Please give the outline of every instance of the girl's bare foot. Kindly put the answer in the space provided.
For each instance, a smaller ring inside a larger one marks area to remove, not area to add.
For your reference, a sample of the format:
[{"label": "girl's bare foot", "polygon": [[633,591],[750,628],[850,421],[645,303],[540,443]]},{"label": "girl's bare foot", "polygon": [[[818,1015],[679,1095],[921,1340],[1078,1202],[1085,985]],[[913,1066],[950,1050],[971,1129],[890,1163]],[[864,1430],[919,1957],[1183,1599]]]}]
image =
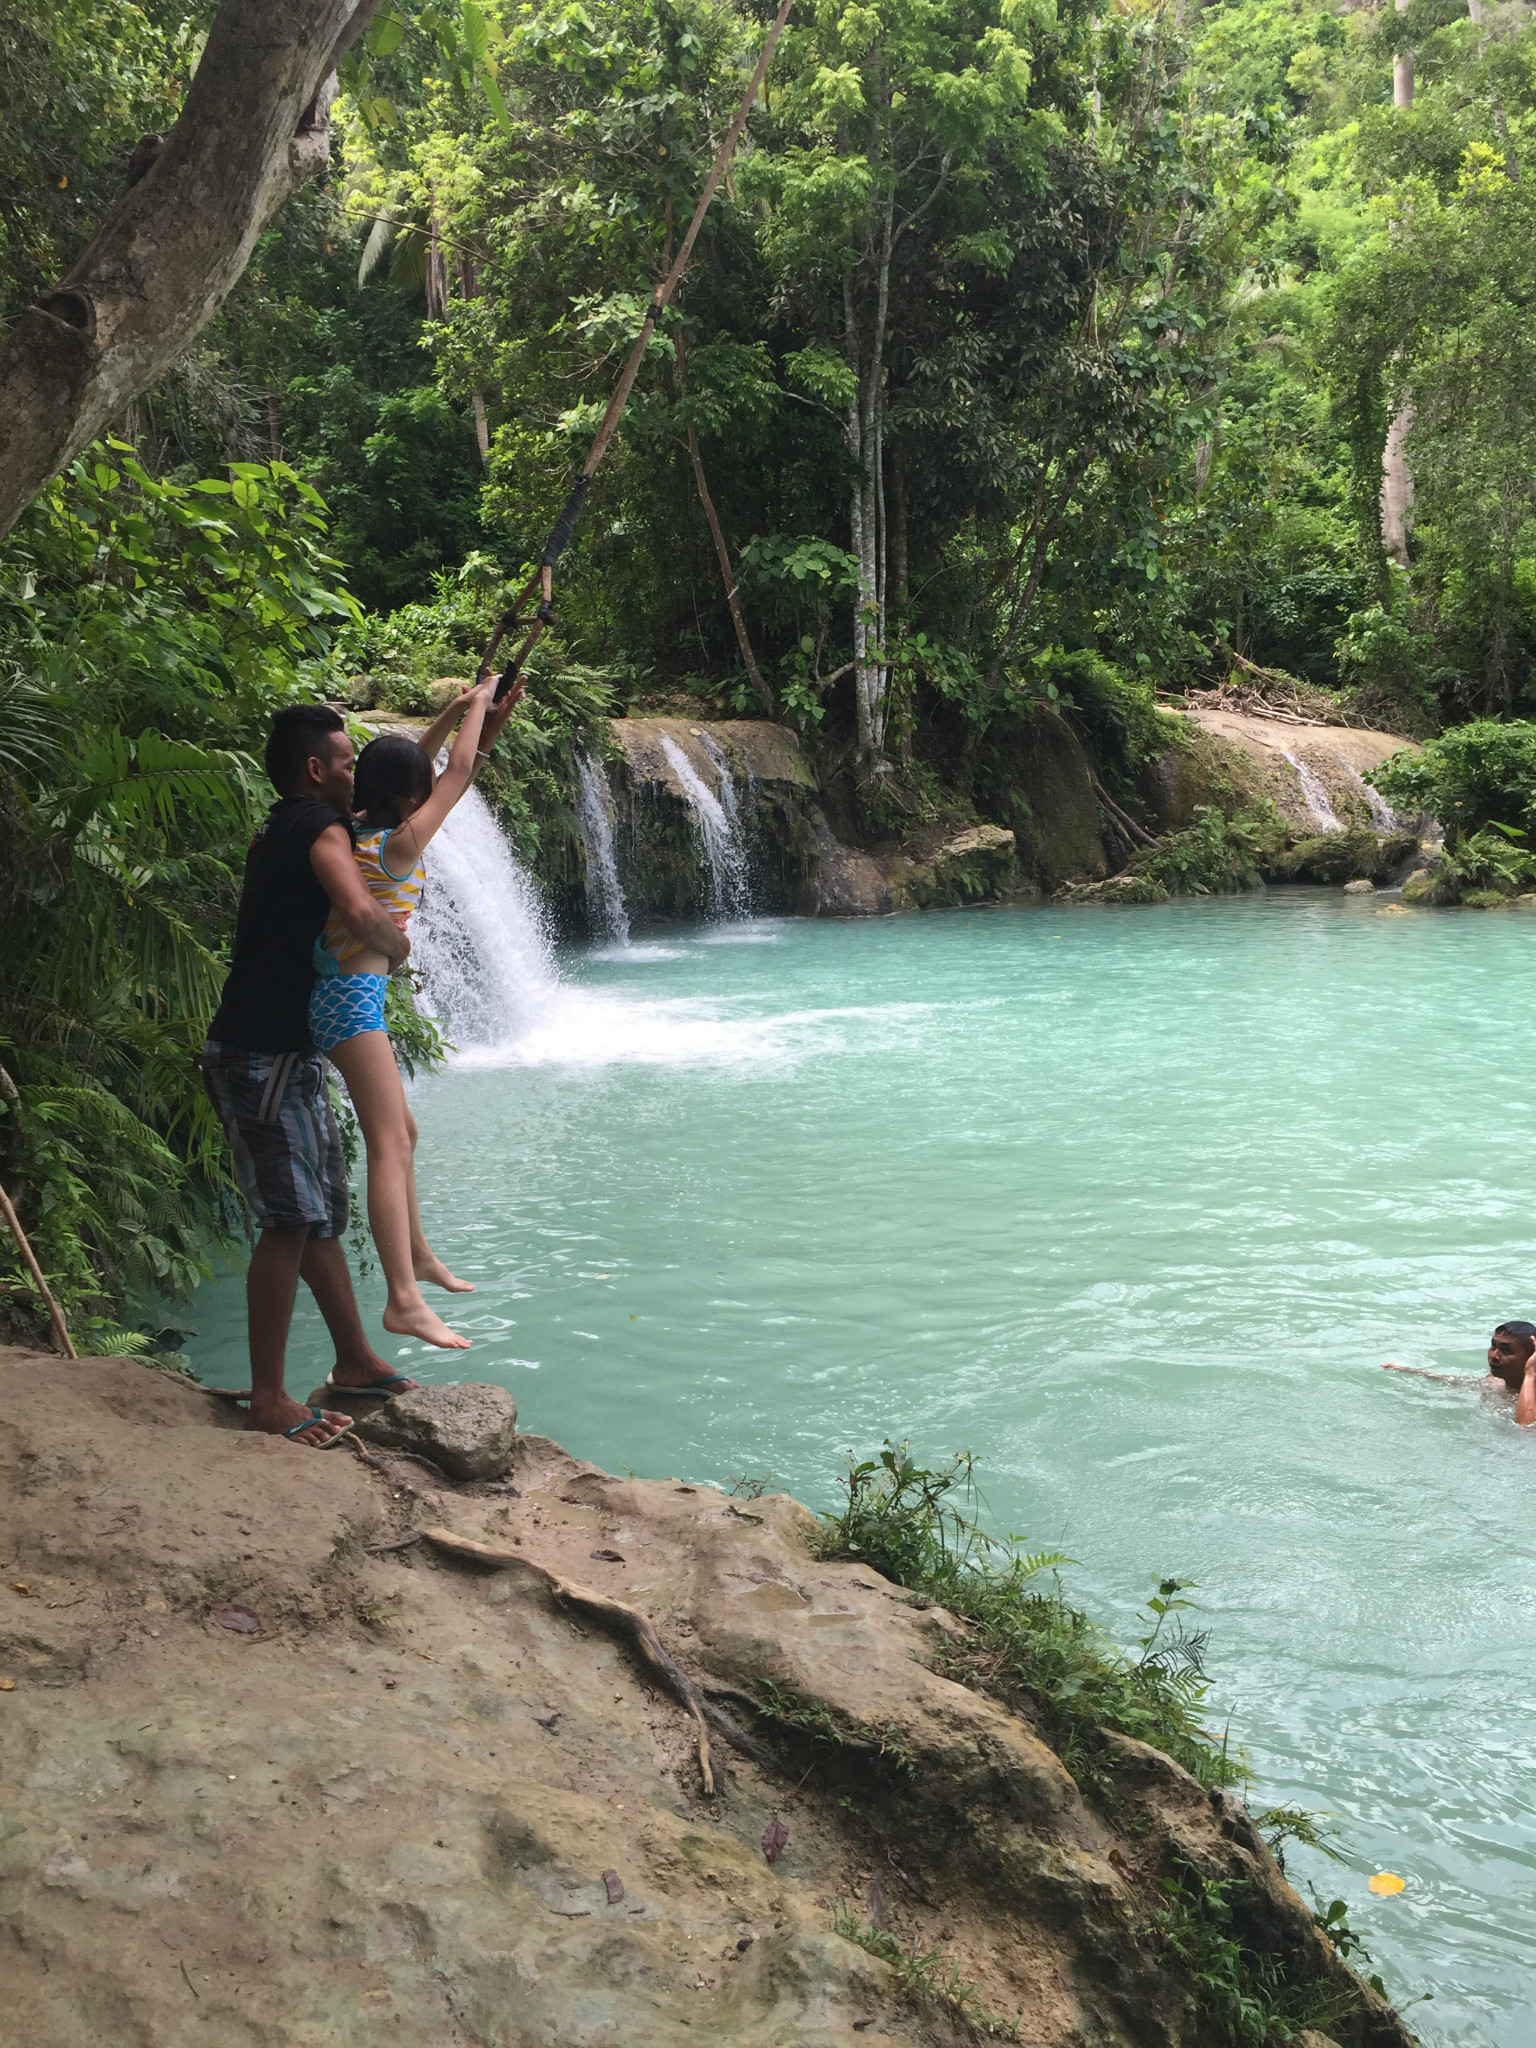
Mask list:
[{"label": "girl's bare foot", "polygon": [[449,1349],[471,1349],[471,1339],[453,1331],[424,1303],[403,1308],[390,1304],[386,1306],[382,1318],[384,1328],[394,1334],[412,1336],[426,1343]]},{"label": "girl's bare foot", "polygon": [[453,1274],[434,1253],[413,1260],[414,1277],[420,1283],[432,1284],[447,1291],[465,1293],[474,1291],[474,1284]]}]

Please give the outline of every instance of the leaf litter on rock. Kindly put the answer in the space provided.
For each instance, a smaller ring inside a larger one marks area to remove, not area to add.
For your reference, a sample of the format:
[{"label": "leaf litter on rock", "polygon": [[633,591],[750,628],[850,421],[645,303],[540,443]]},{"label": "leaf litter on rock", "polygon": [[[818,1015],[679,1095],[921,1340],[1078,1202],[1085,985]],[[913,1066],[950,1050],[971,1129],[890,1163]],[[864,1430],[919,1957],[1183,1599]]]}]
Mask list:
[{"label": "leaf litter on rock", "polygon": [[781,1819],[775,1817],[771,1821],[762,1838],[762,1846],[766,1861],[770,1866],[776,1864],[789,1843],[789,1832]]},{"label": "leaf litter on rock", "polygon": [[608,1904],[614,1904],[623,1901],[626,1895],[624,1884],[615,1870],[609,1869],[601,1873],[606,1892]]},{"label": "leaf litter on rock", "polygon": [[621,1564],[626,1562],[625,1556],[612,1548],[594,1549],[589,1555],[596,1560]]}]

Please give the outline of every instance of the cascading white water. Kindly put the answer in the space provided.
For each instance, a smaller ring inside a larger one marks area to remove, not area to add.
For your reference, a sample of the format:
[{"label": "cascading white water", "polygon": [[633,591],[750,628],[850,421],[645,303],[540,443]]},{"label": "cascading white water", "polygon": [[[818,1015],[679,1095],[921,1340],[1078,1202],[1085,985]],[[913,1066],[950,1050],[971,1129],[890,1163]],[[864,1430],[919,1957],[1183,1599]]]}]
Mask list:
[{"label": "cascading white water", "polygon": [[510,845],[483,799],[471,788],[431,842],[427,855],[428,884],[421,910],[412,926],[412,963],[425,974],[424,1003],[454,1045],[461,1048],[501,1046],[526,1035],[540,1021],[561,986],[554,962],[551,934],[534,886],[515,862]]},{"label": "cascading white water", "polygon": [[1388,833],[1396,831],[1398,826],[1396,815],[1381,793],[1364,780],[1352,767],[1350,772],[1359,784],[1368,805],[1373,822],[1379,832]]},{"label": "cascading white water", "polygon": [[602,767],[587,753],[577,760],[576,814],[584,846],[588,908],[594,931],[612,943],[627,947],[630,937],[629,922],[615,854],[611,791]]},{"label": "cascading white water", "polygon": [[[718,918],[741,919],[750,915],[751,905],[747,855],[729,774],[721,756],[721,798],[711,792],[671,735],[663,734],[661,744],[694,815],[709,878],[712,913]],[[730,801],[729,814],[722,799]]]},{"label": "cascading white water", "polygon": [[1283,749],[1278,749],[1296,771],[1304,800],[1313,819],[1323,832],[1342,832],[1346,829],[1333,807],[1325,786],[1312,768],[1304,761]]}]

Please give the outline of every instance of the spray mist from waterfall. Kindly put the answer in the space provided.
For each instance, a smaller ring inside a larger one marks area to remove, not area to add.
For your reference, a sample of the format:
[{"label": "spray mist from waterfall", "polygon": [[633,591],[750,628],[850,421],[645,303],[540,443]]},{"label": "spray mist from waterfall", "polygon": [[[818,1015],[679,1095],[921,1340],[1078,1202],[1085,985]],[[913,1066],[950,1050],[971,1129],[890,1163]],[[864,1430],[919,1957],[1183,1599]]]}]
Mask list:
[{"label": "spray mist from waterfall", "polygon": [[432,841],[427,857],[428,889],[412,930],[412,963],[425,974],[425,1003],[452,1043],[460,1049],[500,1046],[523,1036],[544,1018],[561,986],[554,960],[552,936],[534,885],[513,860],[511,848],[482,797],[473,788],[466,793]]},{"label": "spray mist from waterfall", "polygon": [[[771,1060],[792,1060],[836,1030],[840,1013],[804,1012],[764,1018],[729,1015],[708,999],[676,998],[649,1000],[564,979],[557,968],[550,926],[534,884],[517,863],[509,843],[482,798],[471,789],[454,809],[427,851],[428,883],[421,910],[412,924],[412,964],[424,973],[422,1003],[453,1047],[452,1064],[459,1069],[551,1066],[597,1068],[628,1064],[736,1066],[759,1073]],[[625,958],[677,957],[631,947]]]}]

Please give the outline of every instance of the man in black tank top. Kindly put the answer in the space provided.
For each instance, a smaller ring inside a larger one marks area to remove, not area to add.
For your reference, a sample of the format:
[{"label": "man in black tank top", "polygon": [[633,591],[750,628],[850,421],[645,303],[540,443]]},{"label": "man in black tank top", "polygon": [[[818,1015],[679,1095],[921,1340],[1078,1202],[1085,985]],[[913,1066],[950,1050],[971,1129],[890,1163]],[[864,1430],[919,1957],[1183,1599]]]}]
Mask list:
[{"label": "man in black tank top", "polygon": [[267,770],[280,795],[247,855],[230,971],[201,1059],[208,1094],[231,1140],[237,1179],[260,1230],[247,1278],[252,1391],[247,1427],[316,1447],[335,1441],[350,1423],[345,1413],[308,1408],[285,1393],[285,1353],[298,1279],[309,1285],[337,1347],[331,1384],[398,1393],[414,1384],[379,1358],[364,1334],[341,1241],[348,1223],[348,1194],[340,1140],[329,1098],[324,1061],[307,1028],[313,947],[333,907],[359,938],[397,963],[409,955],[409,941],[368,892],[352,856],[351,808],[353,747],[339,714],[325,706],[295,706],[276,714],[266,752]]}]

